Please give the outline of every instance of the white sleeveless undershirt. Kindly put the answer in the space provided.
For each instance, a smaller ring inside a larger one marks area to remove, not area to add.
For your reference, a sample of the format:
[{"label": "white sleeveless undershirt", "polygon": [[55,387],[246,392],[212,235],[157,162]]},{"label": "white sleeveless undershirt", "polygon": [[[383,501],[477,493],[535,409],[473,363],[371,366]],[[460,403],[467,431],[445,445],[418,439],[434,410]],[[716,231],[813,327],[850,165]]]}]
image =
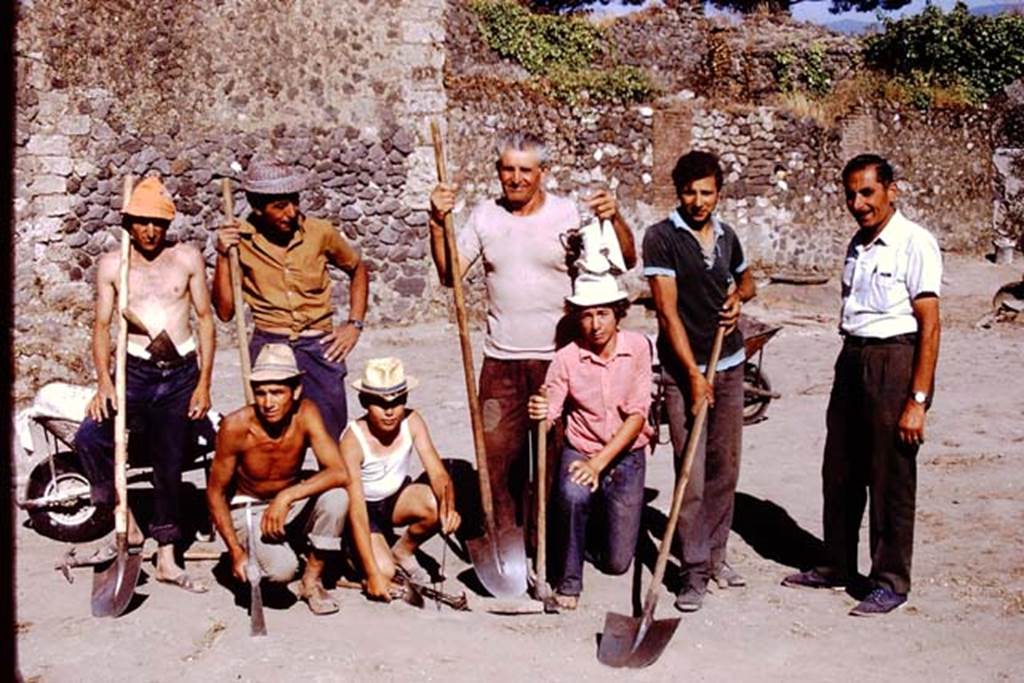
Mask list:
[{"label": "white sleeveless undershirt", "polygon": [[359,443],[363,453],[361,476],[365,499],[372,502],[383,500],[398,491],[408,474],[413,447],[413,442],[406,417],[401,423],[399,435],[393,448],[387,453],[380,455],[372,452],[367,436],[356,421],[350,422],[346,429],[351,430]]}]

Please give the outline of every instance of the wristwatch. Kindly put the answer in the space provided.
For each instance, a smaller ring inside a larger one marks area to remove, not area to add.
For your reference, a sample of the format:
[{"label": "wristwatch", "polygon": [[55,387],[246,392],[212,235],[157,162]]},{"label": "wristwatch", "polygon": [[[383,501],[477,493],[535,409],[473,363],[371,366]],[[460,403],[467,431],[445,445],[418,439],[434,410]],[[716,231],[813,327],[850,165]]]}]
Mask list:
[{"label": "wristwatch", "polygon": [[914,391],[911,397],[914,402],[921,405],[925,405],[928,400],[928,393],[920,391]]},{"label": "wristwatch", "polygon": [[347,325],[351,325],[361,332],[364,329],[365,325],[364,321],[360,320],[351,319],[347,320]]}]

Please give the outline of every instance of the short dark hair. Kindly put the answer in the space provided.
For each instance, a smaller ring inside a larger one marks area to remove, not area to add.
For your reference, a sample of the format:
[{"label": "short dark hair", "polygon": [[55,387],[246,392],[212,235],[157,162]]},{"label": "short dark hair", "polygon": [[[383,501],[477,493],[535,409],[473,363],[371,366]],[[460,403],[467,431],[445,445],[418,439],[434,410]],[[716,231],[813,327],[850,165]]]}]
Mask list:
[{"label": "short dark hair", "polygon": [[894,179],[894,172],[892,166],[886,159],[879,155],[871,153],[857,155],[848,161],[842,171],[841,178],[844,186],[852,174],[871,168],[875,169],[876,178],[882,185],[888,185],[892,183]]},{"label": "short dark hair", "polygon": [[266,194],[246,192],[246,198],[251,208],[262,210],[268,204],[275,201],[286,199],[293,201],[298,205],[299,197],[299,193],[275,194]]},{"label": "short dark hair", "polygon": [[574,320],[578,320],[581,315],[586,309],[593,308],[611,308],[618,322],[627,316],[630,305],[629,298],[605,304],[581,306],[571,303],[567,303],[567,312]]},{"label": "short dark hair", "polygon": [[301,384],[301,375],[279,380],[257,381],[250,381],[250,384],[254,389],[263,385],[283,385],[288,387],[294,391],[298,389]]},{"label": "short dark hair", "polygon": [[677,196],[682,193],[686,187],[693,182],[704,178],[714,176],[717,189],[721,189],[724,179],[718,156],[710,152],[694,150],[679,157],[671,174]]}]

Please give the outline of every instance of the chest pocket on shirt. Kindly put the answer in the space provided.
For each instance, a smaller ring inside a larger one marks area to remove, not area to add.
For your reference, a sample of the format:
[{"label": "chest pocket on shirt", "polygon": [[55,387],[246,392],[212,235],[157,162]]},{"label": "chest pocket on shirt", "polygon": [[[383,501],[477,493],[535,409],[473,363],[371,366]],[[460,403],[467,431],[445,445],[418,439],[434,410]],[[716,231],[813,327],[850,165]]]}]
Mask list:
[{"label": "chest pocket on shirt", "polygon": [[323,292],[329,279],[324,277],[324,270],[325,264],[314,264],[314,266],[309,268],[292,268],[289,272],[289,276],[290,286],[298,285],[300,291],[305,294],[310,295],[316,295]]},{"label": "chest pocket on shirt", "polygon": [[898,260],[894,251],[888,249],[878,254],[873,271],[870,277],[867,303],[876,311],[888,311],[907,299],[908,295],[904,280],[906,276],[898,271]]}]

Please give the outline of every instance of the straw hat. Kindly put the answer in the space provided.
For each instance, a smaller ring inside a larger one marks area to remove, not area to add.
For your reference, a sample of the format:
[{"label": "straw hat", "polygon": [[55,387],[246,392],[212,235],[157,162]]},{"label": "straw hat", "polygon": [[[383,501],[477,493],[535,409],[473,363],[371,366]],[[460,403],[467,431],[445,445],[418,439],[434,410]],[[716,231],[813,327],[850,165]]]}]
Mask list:
[{"label": "straw hat", "polygon": [[608,305],[627,299],[627,293],[619,289],[616,278],[609,273],[599,275],[583,271],[576,279],[574,283],[574,294],[566,299],[570,304],[579,307],[588,307]]},{"label": "straw hat", "polygon": [[147,177],[138,184],[131,192],[127,206],[123,210],[123,214],[143,218],[153,218],[167,220],[173,220],[175,213],[175,206],[169,194],[159,179],[155,177]]},{"label": "straw hat", "polygon": [[304,374],[298,369],[294,353],[288,344],[272,343],[263,346],[258,355],[250,376],[250,382],[279,382],[291,379]]},{"label": "straw hat", "polygon": [[284,195],[297,193],[307,189],[309,178],[308,173],[301,168],[267,160],[252,160],[242,180],[242,187],[246,192],[265,195]]},{"label": "straw hat", "polygon": [[407,393],[419,383],[414,377],[406,375],[401,360],[391,357],[368,359],[362,378],[354,380],[351,384],[358,392],[377,396],[390,400]]}]

